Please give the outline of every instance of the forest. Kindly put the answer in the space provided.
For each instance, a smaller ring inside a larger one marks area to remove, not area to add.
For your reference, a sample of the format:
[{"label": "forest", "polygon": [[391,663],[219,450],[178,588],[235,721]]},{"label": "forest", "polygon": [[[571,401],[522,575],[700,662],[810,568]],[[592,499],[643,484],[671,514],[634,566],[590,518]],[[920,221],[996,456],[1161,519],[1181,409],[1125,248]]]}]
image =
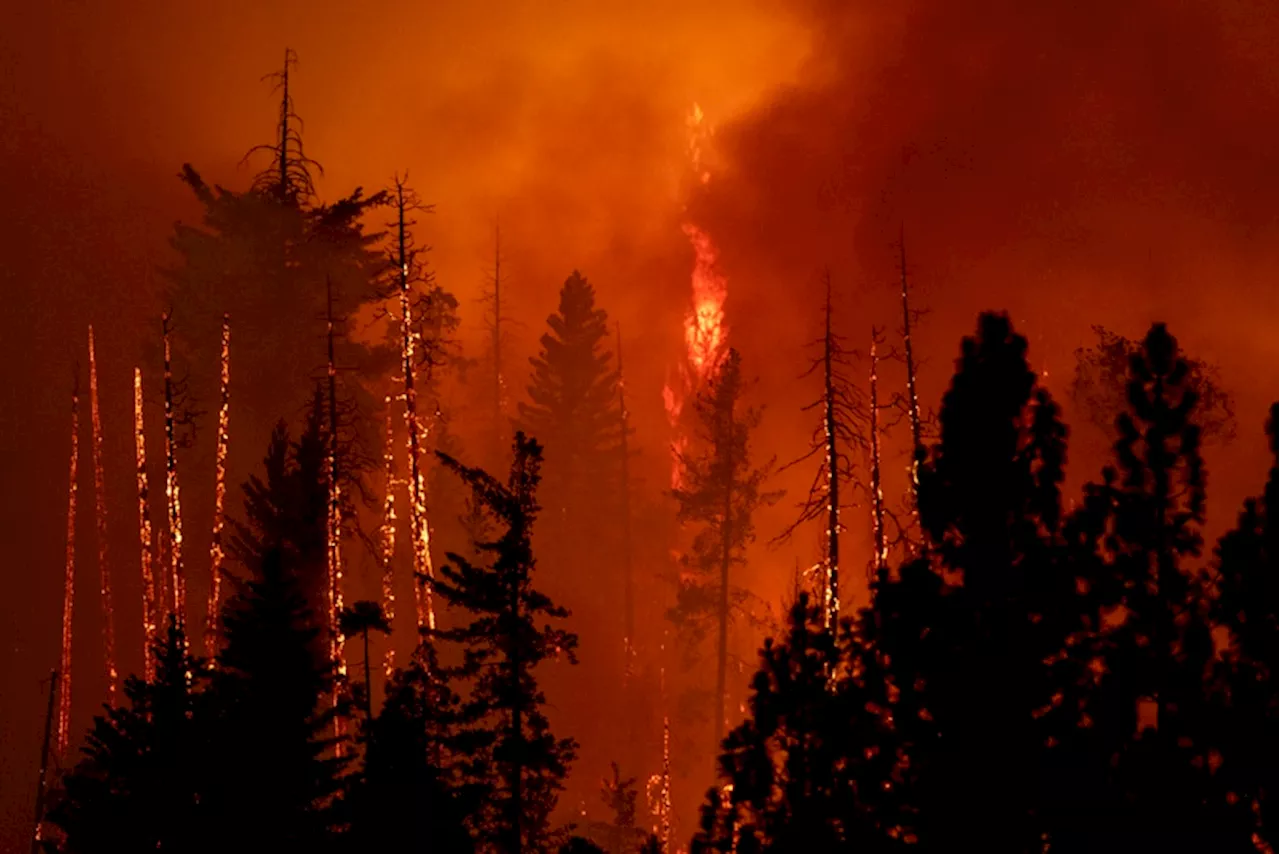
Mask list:
[{"label": "forest", "polygon": [[[1006,311],[981,312],[963,339],[931,357],[955,365],[938,400],[922,393],[919,327],[929,321],[899,223],[890,315],[853,312],[839,269],[824,271],[816,337],[784,326],[777,335],[812,340],[793,370],[810,404],[772,416],[803,425],[809,444],[779,448],[763,434],[754,360],[791,352],[736,347],[714,238],[690,216],[682,226],[693,264],[679,359],[660,390],[629,382],[622,324],[571,257],[546,320],[512,316],[501,223],[494,224],[479,347],[458,335],[467,305],[432,273],[429,193],[400,172],[384,187],[323,200],[290,87],[297,57],[287,50],[274,85],[276,135],[245,155],[255,172],[239,189],[212,184],[190,163],[178,175],[201,220],[175,223],[160,280],[166,306],[132,375],[130,458],[106,462],[94,328],[70,383],[66,540],[59,660],[49,663],[36,795],[31,851],[588,852],[1275,852],[1277,843],[1277,405],[1263,424],[1237,417],[1226,379],[1157,321],[1135,340],[1098,325],[1096,344],[1076,350],[1068,400],[1055,400],[1025,334]],[[1253,442],[1270,460],[1221,537],[1208,534],[1206,446]],[[1088,429],[1106,437],[1103,459],[1078,490],[1067,484],[1068,448]],[[72,713],[86,646],[106,689],[89,721]],[[75,634],[76,601],[101,611],[102,639]],[[108,502],[106,470],[126,471],[136,505]],[[78,519],[92,518],[94,565],[77,559]],[[636,399],[662,395],[662,423],[636,422]],[[137,599],[138,620],[116,619],[112,582]],[[691,181],[705,179],[694,107]],[[646,339],[628,334],[628,360]],[[528,359],[520,328],[537,340]]]}]

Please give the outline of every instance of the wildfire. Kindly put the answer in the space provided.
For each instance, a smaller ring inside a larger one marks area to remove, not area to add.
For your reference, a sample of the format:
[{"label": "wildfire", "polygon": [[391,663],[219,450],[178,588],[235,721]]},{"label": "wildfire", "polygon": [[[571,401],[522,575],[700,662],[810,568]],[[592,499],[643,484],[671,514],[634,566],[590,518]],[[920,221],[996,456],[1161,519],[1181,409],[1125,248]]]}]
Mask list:
[{"label": "wildfire", "polygon": [[88,329],[90,400],[92,431],[92,458],[94,469],[96,526],[100,580],[100,591],[103,614],[104,661],[107,679],[107,701],[110,706],[115,705],[118,682],[115,652],[114,613],[107,549],[108,537],[104,470],[103,463],[103,440],[100,416],[96,360],[96,350],[92,325]]},{"label": "wildfire", "polygon": [[875,569],[877,573],[883,571],[887,564],[887,550],[884,517],[884,499],[881,481],[881,454],[879,430],[878,379],[878,362],[876,333],[873,328],[870,350],[870,447],[872,459],[872,491],[873,535],[875,551]]},{"label": "wildfire", "polygon": [[414,564],[414,587],[418,629],[426,628],[434,630],[436,625],[431,586],[434,574],[430,552],[430,532],[427,520],[426,493],[420,457],[420,453],[425,434],[418,416],[414,371],[416,334],[413,328],[407,266],[402,272],[400,297],[402,345],[402,360],[409,469],[410,517]]},{"label": "wildfire", "polygon": [[173,379],[172,373],[170,329],[170,315],[166,314],[163,320],[164,394],[166,453],[166,494],[168,511],[170,572],[172,576],[172,607],[177,623],[181,628],[185,623],[185,582],[182,558],[182,528],[180,494],[177,469]]},{"label": "wildfire", "polygon": [[[664,404],[675,435],[672,445],[673,456],[672,487],[679,488],[681,481],[681,460],[688,441],[680,422],[685,401],[716,373],[726,351],[728,330],[725,322],[724,305],[728,291],[728,282],[718,268],[718,251],[710,235],[695,223],[686,219],[681,228],[694,252],[694,265],[691,277],[691,304],[684,321],[685,354],[675,384],[669,382],[664,389]],[[711,130],[704,123],[704,114],[696,103],[688,119],[690,161],[695,178],[701,184],[709,183],[711,176],[704,163],[704,149]]]},{"label": "wildfire", "polygon": [[230,329],[229,315],[224,314],[222,328],[220,362],[220,401],[215,462],[215,498],[212,537],[210,551],[210,586],[208,595],[205,632],[206,655],[212,661],[217,649],[221,578],[224,555],[222,536],[225,521],[224,514],[226,463],[229,445],[229,363]]},{"label": "wildfire", "polygon": [[[388,627],[394,626],[395,602],[394,577],[395,527],[396,520],[395,501],[394,434],[393,396],[387,395],[384,401],[387,409],[384,448],[384,466],[385,494],[381,529],[382,595],[382,609]],[[388,679],[393,675],[395,663],[395,651],[389,637],[384,658],[384,668]]]},{"label": "wildfire", "polygon": [[155,676],[155,662],[153,652],[156,641],[160,598],[157,593],[152,558],[152,533],[150,515],[148,478],[146,462],[142,375],[140,368],[134,367],[134,422],[137,488],[139,504],[139,533],[143,590],[142,613],[144,641],[144,678],[151,683]]},{"label": "wildfire", "polygon": [[60,683],[58,695],[57,752],[58,756],[65,756],[69,741],[71,698],[72,629],[74,605],[75,559],[75,531],[78,463],[78,432],[79,426],[78,403],[78,379],[73,389],[71,412],[72,427],[69,472],[69,488],[62,627],[60,670]]}]

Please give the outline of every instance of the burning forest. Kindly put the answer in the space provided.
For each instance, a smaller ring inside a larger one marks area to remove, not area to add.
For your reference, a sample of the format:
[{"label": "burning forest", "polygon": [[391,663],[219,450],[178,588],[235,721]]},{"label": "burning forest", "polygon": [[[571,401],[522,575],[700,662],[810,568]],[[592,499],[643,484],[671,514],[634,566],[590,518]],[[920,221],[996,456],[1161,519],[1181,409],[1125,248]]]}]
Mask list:
[{"label": "burning forest", "polygon": [[[1259,3],[971,4],[780,3],[570,7],[360,11],[326,0],[306,10],[137,8],[127,23],[96,8],[29,7],[0,31],[14,85],[0,89],[0,170],[11,220],[0,232],[0,275],[12,317],[2,369],[5,541],[0,848],[57,854],[128,851],[470,852],[521,853],[1276,851],[1278,613],[1276,210],[1270,202],[1276,9]],[[424,32],[413,51],[386,41]]]}]

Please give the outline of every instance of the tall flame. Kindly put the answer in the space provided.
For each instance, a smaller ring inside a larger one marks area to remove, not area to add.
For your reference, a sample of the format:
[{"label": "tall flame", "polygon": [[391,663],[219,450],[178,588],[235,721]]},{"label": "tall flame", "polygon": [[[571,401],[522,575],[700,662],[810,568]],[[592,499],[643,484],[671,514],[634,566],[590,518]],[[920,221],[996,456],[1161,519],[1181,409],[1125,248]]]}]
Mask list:
[{"label": "tall flame", "polygon": [[[725,322],[724,305],[728,292],[728,281],[718,269],[718,251],[710,235],[689,218],[680,226],[694,252],[694,265],[691,277],[691,302],[684,321],[685,352],[675,383],[669,381],[664,388],[664,403],[675,437],[672,444],[673,459],[672,488],[679,488],[682,477],[682,459],[688,440],[681,422],[685,401],[717,372],[726,351],[728,330]],[[698,183],[705,185],[712,178],[704,162],[704,150],[711,131],[704,123],[704,114],[696,103],[688,119],[690,160],[693,173]]]},{"label": "tall flame", "polygon": [[58,699],[57,738],[57,754],[65,757],[69,741],[71,702],[72,631],[74,604],[76,504],[77,492],[79,415],[78,410],[78,379],[72,395],[71,418],[72,423],[69,474],[69,487],[62,626],[60,670],[60,687]]},{"label": "tall flame", "polygon": [[90,398],[92,433],[92,458],[94,470],[96,530],[100,579],[100,590],[103,618],[104,662],[107,680],[107,704],[114,707],[119,682],[115,653],[114,613],[110,573],[107,550],[108,546],[107,516],[103,459],[103,440],[100,415],[96,360],[96,349],[92,325],[88,329]]},{"label": "tall flame", "polygon": [[166,455],[166,492],[168,516],[168,545],[170,562],[172,609],[177,625],[182,628],[185,624],[185,580],[183,568],[182,548],[183,544],[180,495],[177,467],[174,402],[169,315],[165,314],[163,325],[164,397]]},{"label": "tall flame", "polygon": [[[387,411],[384,447],[384,472],[385,492],[381,533],[382,591],[382,610],[388,627],[394,627],[395,605],[394,574],[395,532],[396,515],[395,506],[394,431],[393,397],[387,394],[385,401]],[[388,679],[393,675],[395,663],[395,650],[389,634],[384,659],[384,668]]]},{"label": "tall flame", "polygon": [[142,612],[144,645],[144,679],[151,683],[155,677],[154,649],[157,639],[157,629],[160,607],[160,598],[157,591],[152,558],[152,530],[151,526],[145,438],[142,375],[140,368],[134,367],[134,421],[136,473],[139,507],[139,533],[142,585]]},{"label": "tall flame", "polygon": [[215,497],[210,557],[210,584],[207,602],[205,634],[205,653],[211,662],[218,648],[218,625],[223,561],[225,556],[222,537],[225,520],[224,514],[226,463],[229,447],[229,426],[230,378],[229,365],[230,327],[229,316],[224,314],[222,328],[220,362],[220,400],[215,465]]}]

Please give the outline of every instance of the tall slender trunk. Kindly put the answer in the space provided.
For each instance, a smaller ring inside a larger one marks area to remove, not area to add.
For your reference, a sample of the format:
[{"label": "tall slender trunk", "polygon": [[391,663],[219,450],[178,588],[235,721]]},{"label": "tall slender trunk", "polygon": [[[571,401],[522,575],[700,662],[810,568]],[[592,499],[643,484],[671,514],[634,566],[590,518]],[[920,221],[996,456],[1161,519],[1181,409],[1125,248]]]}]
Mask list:
[{"label": "tall slender trunk", "polygon": [[59,757],[66,757],[69,743],[72,681],[71,676],[74,602],[75,598],[75,550],[76,508],[78,485],[78,441],[79,419],[78,408],[79,390],[77,369],[72,398],[71,413],[71,446],[70,451],[67,531],[64,578],[64,591],[62,621],[60,671],[62,684],[58,699],[57,753]]},{"label": "tall slender trunk", "polygon": [[341,490],[338,466],[338,428],[335,340],[335,322],[331,279],[326,275],[327,405],[326,465],[327,495],[326,534],[330,647],[330,659],[340,677],[345,675],[343,652],[345,637],[340,623],[343,610],[341,535]]},{"label": "tall slender trunk", "polygon": [[92,325],[88,329],[90,398],[92,437],[92,459],[94,471],[96,531],[100,580],[100,592],[103,620],[104,663],[107,682],[107,705],[115,706],[119,680],[116,662],[114,614],[110,567],[108,559],[108,542],[107,505],[105,489],[103,438],[100,414],[95,340]]},{"label": "tall slender trunk", "polygon": [[41,760],[36,795],[34,826],[32,836],[31,854],[39,854],[42,846],[42,832],[45,813],[45,805],[48,788],[48,774],[51,756],[50,751],[54,720],[55,704],[59,679],[59,670],[52,670],[50,677],[50,685],[42,743]]},{"label": "tall slender trunk", "polygon": [[219,647],[219,636],[220,596],[223,562],[225,554],[222,537],[225,520],[224,508],[226,489],[226,464],[229,447],[229,362],[230,328],[229,315],[223,314],[220,360],[220,399],[218,415],[215,460],[215,481],[213,525],[210,552],[210,584],[207,602],[205,634],[205,653],[211,663]]},{"label": "tall slender trunk", "polygon": [[397,185],[397,236],[402,344],[402,367],[407,429],[411,532],[413,541],[414,590],[418,631],[436,628],[431,585],[434,575],[430,552],[430,532],[426,517],[425,484],[421,467],[422,437],[417,405],[415,377],[414,335],[410,286],[410,257],[406,216],[408,203],[403,182]]},{"label": "tall slender trunk", "polygon": [[830,272],[826,272],[826,283],[825,330],[824,342],[824,422],[828,487],[826,538],[827,542],[826,579],[824,594],[824,623],[829,629],[837,622],[840,608],[839,589],[840,482],[839,459],[837,441],[836,388],[833,362],[835,344],[832,325],[832,288]]},{"label": "tall slender trunk", "polygon": [[394,566],[396,513],[395,508],[394,427],[393,397],[388,394],[385,399],[387,410],[384,443],[384,503],[381,535],[382,609],[388,628],[384,658],[384,669],[388,679],[393,675],[395,662],[394,628],[395,608],[395,581]]},{"label": "tall slender trunk", "polygon": [[[522,779],[523,766],[520,759],[521,750],[513,749],[523,741],[523,703],[522,682],[523,668],[520,657],[519,641],[513,638],[509,646],[510,674],[511,683],[510,688],[513,703],[508,738],[513,751],[508,768],[509,808],[509,854],[518,854],[522,849],[523,794]],[[519,625],[520,609],[520,584],[513,581],[510,586],[511,625]]]},{"label": "tall slender trunk", "polygon": [[144,649],[144,678],[149,684],[155,678],[155,661],[154,650],[158,635],[160,604],[163,599],[157,588],[155,570],[146,452],[142,377],[140,368],[135,367],[134,378],[134,415],[136,478],[139,506],[138,510],[139,526],[140,564],[142,583],[142,610]]},{"label": "tall slender trunk", "polygon": [[873,563],[876,579],[882,583],[887,569],[887,552],[885,528],[879,419],[877,333],[873,326],[870,350],[870,429],[873,542],[875,551]]},{"label": "tall slender trunk", "polygon": [[908,399],[908,412],[912,435],[912,455],[909,483],[913,516],[917,513],[920,457],[923,451],[922,432],[917,387],[916,367],[914,359],[912,335],[912,317],[910,308],[905,249],[905,228],[900,231],[900,261],[901,297],[903,320],[902,330],[907,377]]},{"label": "tall slender trunk", "polygon": [[502,314],[501,243],[500,224],[495,220],[493,307],[494,317],[492,331],[493,372],[492,377],[492,410],[494,453],[496,461],[501,455],[503,442],[502,418],[503,414],[502,341],[501,328]]},{"label": "tall slender trunk", "polygon": [[624,623],[623,627],[624,683],[629,682],[633,674],[635,654],[635,612],[632,558],[632,537],[630,491],[629,414],[626,406],[623,370],[623,356],[620,324],[617,324],[618,376],[617,388],[619,415],[620,490],[621,509]]},{"label": "tall slender trunk", "polygon": [[172,593],[172,611],[179,628],[185,628],[186,593],[182,549],[183,543],[180,496],[176,453],[175,392],[172,374],[170,324],[172,316],[171,312],[163,315],[164,391],[166,455],[166,490],[168,513],[168,539]]}]

